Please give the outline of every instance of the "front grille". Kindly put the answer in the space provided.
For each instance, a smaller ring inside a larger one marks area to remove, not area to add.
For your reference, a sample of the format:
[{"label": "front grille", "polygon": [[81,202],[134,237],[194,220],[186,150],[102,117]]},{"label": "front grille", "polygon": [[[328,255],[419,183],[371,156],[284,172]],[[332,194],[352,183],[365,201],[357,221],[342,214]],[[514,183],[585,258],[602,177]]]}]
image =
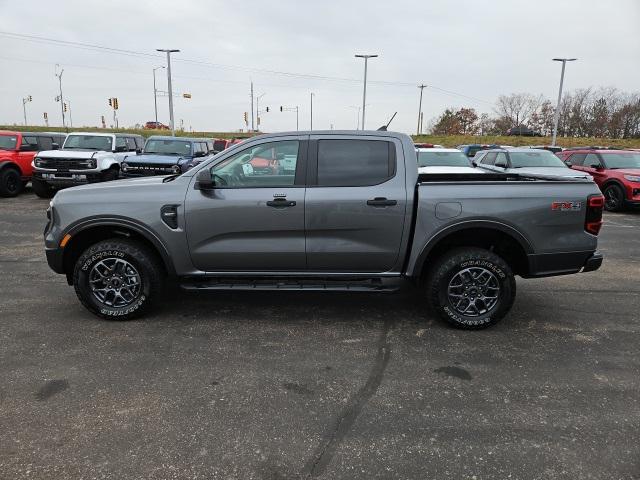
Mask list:
[{"label": "front grille", "polygon": [[38,168],[53,169],[60,171],[79,170],[84,170],[91,168],[86,164],[88,160],[82,159],[56,158],[54,159],[40,158],[38,164]]},{"label": "front grille", "polygon": [[135,164],[127,163],[126,173],[135,173],[149,175],[155,175],[170,174],[174,173],[174,165],[158,164]]}]

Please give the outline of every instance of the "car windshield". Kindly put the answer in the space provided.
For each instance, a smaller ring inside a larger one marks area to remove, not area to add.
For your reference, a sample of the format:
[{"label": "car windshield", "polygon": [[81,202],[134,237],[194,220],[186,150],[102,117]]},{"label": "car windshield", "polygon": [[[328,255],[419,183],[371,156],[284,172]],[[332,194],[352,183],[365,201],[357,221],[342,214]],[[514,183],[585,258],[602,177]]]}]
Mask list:
[{"label": "car windshield", "polygon": [[144,150],[145,154],[179,155],[191,155],[191,143],[187,141],[164,139],[151,139],[147,141]]},{"label": "car windshield", "polygon": [[635,168],[640,168],[640,153],[628,152],[623,153],[603,153],[601,154],[608,169],[612,169]]},{"label": "car windshield", "polygon": [[509,152],[512,168],[537,167],[555,167],[568,168],[559,158],[549,151],[544,150],[545,151],[517,152]]},{"label": "car windshield", "polygon": [[461,151],[453,152],[423,151],[418,151],[418,167],[441,166],[460,166],[469,167],[470,163],[467,157]]},{"label": "car windshield", "polygon": [[17,137],[15,136],[5,135],[1,135],[0,138],[0,149],[3,150],[15,150],[17,142]]},{"label": "car windshield", "polygon": [[65,149],[85,149],[89,150],[112,151],[112,137],[107,136],[87,135],[69,135],[66,140],[63,147]]}]

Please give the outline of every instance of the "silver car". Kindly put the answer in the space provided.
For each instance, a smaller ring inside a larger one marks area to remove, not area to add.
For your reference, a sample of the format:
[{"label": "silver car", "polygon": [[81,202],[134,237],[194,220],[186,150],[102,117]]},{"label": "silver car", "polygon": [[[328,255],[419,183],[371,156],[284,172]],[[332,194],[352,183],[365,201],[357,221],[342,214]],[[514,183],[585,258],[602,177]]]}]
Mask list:
[{"label": "silver car", "polygon": [[482,151],[477,153],[473,160],[474,165],[488,171],[504,173],[530,174],[545,177],[563,177],[587,179],[593,178],[587,173],[571,169],[561,160],[555,155],[549,151],[541,149],[521,148],[512,148],[510,149],[495,149]]}]

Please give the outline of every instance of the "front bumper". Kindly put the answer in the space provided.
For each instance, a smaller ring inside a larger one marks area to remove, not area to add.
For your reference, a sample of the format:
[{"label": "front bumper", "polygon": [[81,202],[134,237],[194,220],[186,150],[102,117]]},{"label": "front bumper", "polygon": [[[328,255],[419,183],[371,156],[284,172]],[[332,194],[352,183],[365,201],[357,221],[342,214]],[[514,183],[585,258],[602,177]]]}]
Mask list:
[{"label": "front bumper", "polygon": [[68,186],[99,182],[102,178],[100,172],[96,170],[86,171],[63,172],[55,171],[51,172],[47,171],[33,171],[33,178],[36,179],[41,180],[49,184],[57,186]]},{"label": "front bumper", "polygon": [[45,250],[47,262],[50,268],[55,272],[59,274],[65,274],[64,268],[63,259],[64,248],[46,248]]},{"label": "front bumper", "polygon": [[603,255],[597,251],[578,251],[576,252],[569,252],[542,254],[532,254],[527,256],[528,262],[528,273],[522,276],[526,278],[534,278],[572,274],[580,272],[587,272],[599,269],[603,261]]}]

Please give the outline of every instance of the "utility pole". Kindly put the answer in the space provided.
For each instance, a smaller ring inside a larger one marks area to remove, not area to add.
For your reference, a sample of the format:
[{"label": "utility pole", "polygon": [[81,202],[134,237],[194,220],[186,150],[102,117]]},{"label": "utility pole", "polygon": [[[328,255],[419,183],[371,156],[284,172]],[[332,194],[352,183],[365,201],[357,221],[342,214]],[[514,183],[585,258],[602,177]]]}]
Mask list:
[{"label": "utility pole", "polygon": [[310,94],[310,129],[312,132],[313,128],[313,99],[315,94],[312,91]]},{"label": "utility pole", "polygon": [[27,126],[26,106],[26,102],[27,103],[32,101],[32,97],[31,95],[27,95],[29,96],[23,98],[22,101],[23,105],[24,123],[25,126]]},{"label": "utility pole", "polygon": [[251,105],[251,130],[254,131],[254,96],[253,81],[251,81],[250,93]]},{"label": "utility pole", "polygon": [[418,116],[418,123],[417,130],[416,134],[419,135],[421,132],[422,109],[422,105],[423,91],[426,86],[427,88],[427,85],[422,84],[417,87],[420,89],[419,109]]},{"label": "utility pole", "polygon": [[155,68],[153,68],[153,80],[154,98],[155,120],[156,124],[156,128],[157,128],[158,120],[157,97],[156,78],[155,74],[156,70],[165,68],[165,66],[159,66]]},{"label": "utility pole", "polygon": [[70,127],[73,128],[72,114],[71,109],[70,103],[67,99],[65,106],[64,106],[66,110],[67,106],[68,108],[70,123]]},{"label": "utility pole", "polygon": [[563,84],[566,62],[578,60],[575,58],[554,58],[553,61],[558,61],[562,62],[561,76],[558,95],[557,106],[555,111],[554,120],[554,127],[552,141],[552,146],[556,146],[557,132],[558,126],[562,94]]},{"label": "utility pole", "polygon": [[363,91],[362,114],[362,130],[366,129],[365,128],[365,121],[366,99],[367,74],[368,58],[375,58],[379,56],[377,54],[371,55],[356,54],[355,57],[358,58],[364,58],[364,82]]},{"label": "utility pole", "polygon": [[63,67],[58,74],[57,69],[59,68],[59,64],[56,64],[56,71],[55,75],[58,77],[59,83],[59,93],[60,91],[59,99],[61,107],[62,120],[63,124],[63,128],[67,128],[66,127],[64,108],[64,101],[62,89],[62,75],[64,71]]},{"label": "utility pole", "polygon": [[170,128],[172,132],[172,135],[175,135],[174,119],[173,100],[172,84],[171,73],[170,54],[180,52],[180,49],[155,49],[160,52],[165,52],[167,55],[167,70],[168,90],[169,102],[170,124]]}]

